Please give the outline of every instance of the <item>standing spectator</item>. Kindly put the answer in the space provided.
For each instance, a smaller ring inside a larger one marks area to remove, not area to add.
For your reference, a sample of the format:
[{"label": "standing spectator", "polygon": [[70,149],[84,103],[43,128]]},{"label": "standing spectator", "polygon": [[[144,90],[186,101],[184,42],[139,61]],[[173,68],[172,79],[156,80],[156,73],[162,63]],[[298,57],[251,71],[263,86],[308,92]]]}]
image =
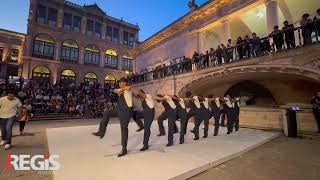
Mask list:
[{"label": "standing spectator", "polygon": [[216,50],[215,51],[216,58],[215,65],[222,64],[222,50],[220,46],[221,45],[218,45]]},{"label": "standing spectator", "polygon": [[261,42],[259,37],[257,37],[256,33],[252,33],[252,40],[251,38],[252,46],[252,56],[260,56],[261,52],[261,49],[260,48]]},{"label": "standing spectator", "polygon": [[318,128],[318,133],[320,133],[320,91],[318,91],[315,97],[312,98],[311,103],[313,106],[313,113],[316,120],[316,121]]},{"label": "standing spectator", "polygon": [[316,31],[317,36],[320,37],[320,8],[319,10],[318,8],[317,13],[314,18],[314,20]]},{"label": "standing spectator", "polygon": [[233,50],[234,45],[232,43],[231,39],[228,39],[227,50],[227,63],[234,61],[233,60],[234,48]]},{"label": "standing spectator", "polygon": [[24,130],[26,123],[29,119],[28,118],[27,107],[23,106],[22,111],[21,117],[18,119],[19,123],[19,127],[20,135],[24,135]]},{"label": "standing spectator", "polygon": [[4,145],[6,150],[11,148],[12,128],[16,118],[17,113],[19,112],[19,116],[21,113],[21,109],[22,105],[19,99],[17,98],[16,98],[15,94],[12,89],[11,91],[8,91],[8,95],[0,98],[0,124],[1,128],[2,140],[0,143],[0,145]]},{"label": "standing spectator", "polygon": [[228,56],[227,51],[227,49],[225,45],[223,44],[221,44],[222,52],[224,63],[227,63]]},{"label": "standing spectator", "polygon": [[281,51],[283,46],[284,41],[283,39],[283,35],[282,31],[279,30],[279,26],[277,24],[275,27],[274,25],[274,29],[273,32],[268,36],[272,37],[274,44],[276,47],[277,51]]},{"label": "standing spectator", "polygon": [[237,45],[237,49],[238,55],[240,60],[243,59],[243,45],[242,47],[243,42],[242,38],[239,36],[236,43]]},{"label": "standing spectator", "polygon": [[209,53],[207,50],[206,53],[204,56],[204,66],[205,68],[209,66]]},{"label": "standing spectator", "polygon": [[312,42],[311,36],[312,32],[312,22],[310,18],[309,19],[310,15],[306,13],[306,14],[303,15],[300,23],[301,24],[303,40],[305,46],[306,45],[311,44]]},{"label": "standing spectator", "polygon": [[287,47],[287,48],[292,49],[290,48],[295,48],[295,41],[294,32],[294,28],[293,24],[289,24],[288,21],[284,21],[284,26],[282,30],[283,30],[285,36],[285,40]]},{"label": "standing spectator", "polygon": [[199,61],[199,54],[195,51],[193,54],[192,61],[193,59],[193,70],[197,70]]},{"label": "standing spectator", "polygon": [[250,58],[251,54],[251,41],[248,35],[246,35],[244,39],[245,46],[243,47],[245,47],[244,50],[245,53],[243,54],[247,57],[245,58]]}]

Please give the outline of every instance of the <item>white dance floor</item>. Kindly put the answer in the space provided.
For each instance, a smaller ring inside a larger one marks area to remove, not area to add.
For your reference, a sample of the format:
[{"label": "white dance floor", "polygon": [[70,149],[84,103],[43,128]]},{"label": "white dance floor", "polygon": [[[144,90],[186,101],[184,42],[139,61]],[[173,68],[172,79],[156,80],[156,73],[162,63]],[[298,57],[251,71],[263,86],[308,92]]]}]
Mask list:
[{"label": "white dance floor", "polygon": [[[142,147],[143,135],[143,130],[139,134],[134,130],[138,129],[134,123],[130,123],[129,128],[129,132],[128,155],[120,158],[116,155],[121,151],[120,134],[120,124],[112,124],[108,126],[107,133],[104,139],[100,139],[91,135],[91,132],[95,132],[99,126],[87,126],[47,129],[47,136],[50,154],[60,155],[59,161],[61,165],[60,170],[53,172],[54,180],[156,180],[179,179],[186,179],[224,162],[260,145],[278,136],[278,133],[273,133],[256,130],[242,129],[237,132],[227,136],[225,128],[221,128],[218,136],[213,138],[213,126],[210,126],[210,137],[206,139],[201,139],[198,141],[193,141],[193,134],[189,133],[186,136],[186,141],[184,145],[179,145],[179,134],[175,134],[175,146],[170,147],[166,147],[167,141],[167,136],[157,137],[158,131],[157,121],[154,121],[152,127],[152,134],[150,140],[150,150],[143,152],[138,151]],[[190,123],[188,129],[193,128],[193,123]]]}]

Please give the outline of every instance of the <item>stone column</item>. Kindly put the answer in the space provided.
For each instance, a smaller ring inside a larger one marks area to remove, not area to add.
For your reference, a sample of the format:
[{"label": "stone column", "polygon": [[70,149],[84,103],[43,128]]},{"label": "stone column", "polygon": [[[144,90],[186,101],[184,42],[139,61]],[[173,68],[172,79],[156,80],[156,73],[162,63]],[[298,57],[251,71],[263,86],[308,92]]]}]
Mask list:
[{"label": "stone column", "polygon": [[31,37],[27,35],[25,39],[24,46],[24,51],[23,49],[24,53],[23,51],[24,56],[31,56],[32,46],[32,41]]},{"label": "stone column", "polygon": [[106,26],[107,26],[105,22],[103,22],[102,27],[101,39],[102,38],[104,41],[106,38]]},{"label": "stone column", "polygon": [[87,18],[84,16],[82,16],[81,29],[82,34],[86,34],[86,26]]},{"label": "stone column", "polygon": [[121,26],[119,29],[119,43],[122,44],[123,44],[123,29]]},{"label": "stone column", "polygon": [[58,10],[57,21],[57,25],[58,29],[62,29],[63,25],[63,20],[64,12],[62,7],[61,6]]},{"label": "stone column", "polygon": [[100,51],[100,58],[99,63],[99,67],[104,68],[104,51]]},{"label": "stone column", "polygon": [[271,33],[273,31],[273,27],[276,25],[279,25],[278,18],[278,2],[275,0],[266,0],[265,4],[266,6],[266,18],[268,33]]},{"label": "stone column", "polygon": [[79,50],[79,57],[78,64],[84,64],[84,56],[85,48],[84,47],[80,47]]},{"label": "stone column", "polygon": [[122,58],[123,54],[118,53],[118,69],[121,70],[122,68]]},{"label": "stone column", "polygon": [[60,59],[60,44],[59,46],[58,42],[55,42],[58,44],[55,44],[54,58],[55,61],[59,61]]},{"label": "stone column", "polygon": [[230,25],[230,21],[227,19],[228,20],[223,20],[221,23],[221,31],[220,38],[221,36],[221,41],[223,44],[227,44],[228,39],[231,39]]}]

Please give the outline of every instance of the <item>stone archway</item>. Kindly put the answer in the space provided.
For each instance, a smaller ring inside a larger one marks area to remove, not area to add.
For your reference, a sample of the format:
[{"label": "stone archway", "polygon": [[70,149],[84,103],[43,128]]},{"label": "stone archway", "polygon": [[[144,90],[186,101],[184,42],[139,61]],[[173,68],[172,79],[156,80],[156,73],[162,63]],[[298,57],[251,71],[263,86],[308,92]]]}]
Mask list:
[{"label": "stone archway", "polygon": [[272,94],[268,89],[261,85],[255,82],[251,81],[242,81],[236,84],[235,84],[226,91],[224,95],[229,95],[232,97],[240,97],[241,103],[242,105],[253,106],[264,106],[273,107],[277,106],[277,103]]}]

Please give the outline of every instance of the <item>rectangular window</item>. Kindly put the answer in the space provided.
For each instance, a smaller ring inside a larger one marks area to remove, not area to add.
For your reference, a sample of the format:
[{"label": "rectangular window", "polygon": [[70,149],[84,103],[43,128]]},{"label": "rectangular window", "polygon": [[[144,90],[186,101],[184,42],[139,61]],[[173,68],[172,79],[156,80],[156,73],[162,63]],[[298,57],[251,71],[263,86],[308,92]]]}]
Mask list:
[{"label": "rectangular window", "polygon": [[130,33],[129,36],[129,45],[130,47],[134,47],[134,41],[135,37],[133,33]]},{"label": "rectangular window", "polygon": [[87,20],[87,35],[93,36],[91,35],[93,35],[94,27],[94,22],[91,20]]},{"label": "rectangular window", "polygon": [[73,31],[76,32],[80,32],[81,28],[81,17],[77,16],[73,16]]},{"label": "rectangular window", "polygon": [[119,29],[117,28],[113,28],[113,42],[117,43],[121,42],[120,41]]},{"label": "rectangular window", "polygon": [[0,61],[3,61],[3,47],[0,47]]},{"label": "rectangular window", "polygon": [[48,15],[48,22],[49,26],[54,27],[56,27],[57,21],[57,10],[53,8],[49,8]]},{"label": "rectangular window", "polygon": [[86,51],[85,52],[85,63],[89,64],[93,64],[98,65],[99,63],[99,56],[100,56],[98,52]]},{"label": "rectangular window", "polygon": [[113,31],[112,33],[112,27],[111,26],[107,26],[106,29],[106,38],[108,42],[111,42],[112,40],[112,35]]},{"label": "rectangular window", "polygon": [[19,54],[19,50],[17,49],[12,49],[11,54],[10,62],[18,63]]},{"label": "rectangular window", "polygon": [[133,60],[132,59],[124,58],[122,60],[122,68],[123,70],[127,70],[132,71],[133,69]]},{"label": "rectangular window", "polygon": [[37,5],[37,10],[36,19],[37,23],[44,24],[46,23],[46,18],[47,12],[46,7],[40,4]]},{"label": "rectangular window", "polygon": [[123,31],[123,43],[124,45],[128,45],[129,43],[129,33],[125,31]]},{"label": "rectangular window", "polygon": [[63,26],[64,30],[67,31],[71,31],[72,21],[72,14],[66,13],[64,13]]},{"label": "rectangular window", "polygon": [[95,22],[95,36],[99,38],[101,38],[101,23],[97,22]]}]

